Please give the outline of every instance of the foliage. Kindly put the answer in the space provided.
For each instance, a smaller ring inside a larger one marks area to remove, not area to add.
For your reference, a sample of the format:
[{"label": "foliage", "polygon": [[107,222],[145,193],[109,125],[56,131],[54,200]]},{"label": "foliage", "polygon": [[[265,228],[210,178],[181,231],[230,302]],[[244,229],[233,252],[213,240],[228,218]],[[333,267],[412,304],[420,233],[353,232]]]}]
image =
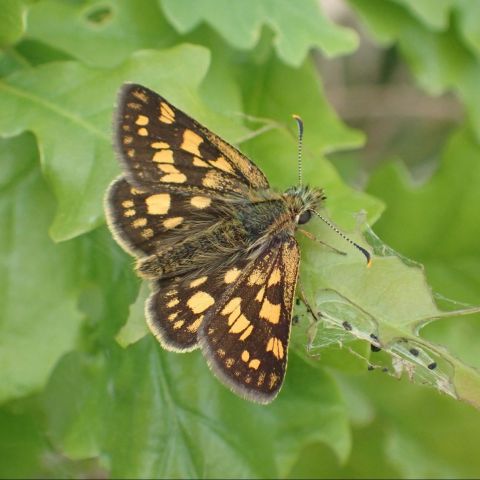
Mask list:
[{"label": "foliage", "polygon": [[[480,361],[476,339],[480,331],[480,315],[465,316],[480,299],[479,199],[480,107],[480,11],[466,0],[349,0],[350,7],[378,45],[397,47],[419,86],[432,95],[454,91],[465,107],[465,117],[444,144],[440,166],[430,179],[418,186],[400,159],[385,162],[370,175],[366,193],[350,187],[328,157],[332,152],[362,147],[364,135],[339,121],[322,88],[311,50],[316,48],[329,58],[354,52],[359,42],[355,32],[330,21],[313,0],[249,0],[228,8],[222,0],[130,0],[36,1],[4,0],[0,20],[0,119],[1,207],[0,434],[0,477],[297,477],[471,477],[480,474],[476,443],[480,429],[479,412],[459,399],[480,407]],[[320,222],[308,224],[311,231],[347,256],[302,239],[302,286],[313,305],[324,314],[324,323],[312,325],[300,306],[301,325],[294,327],[286,382],[277,400],[269,407],[249,404],[230,393],[212,376],[199,352],[183,355],[164,352],[146,331],[141,308],[148,289],[133,275],[130,257],[118,248],[104,225],[102,198],[107,185],[120,172],[111,145],[111,119],[118,87],[125,81],[142,82],[244,150],[265,171],[272,185],[282,189],[296,182],[296,136],[291,113],[300,113],[305,121],[304,173],[309,182],[324,188],[328,195],[326,214],[355,240],[376,252],[372,268],[367,269],[362,256]],[[415,381],[436,387],[431,390],[381,373],[406,371]],[[378,336],[383,352],[370,355],[371,334]],[[429,287],[464,304],[434,299]],[[341,328],[346,319],[353,327],[349,333]],[[394,253],[386,244],[425,267]],[[368,362],[379,371],[367,374]]]}]

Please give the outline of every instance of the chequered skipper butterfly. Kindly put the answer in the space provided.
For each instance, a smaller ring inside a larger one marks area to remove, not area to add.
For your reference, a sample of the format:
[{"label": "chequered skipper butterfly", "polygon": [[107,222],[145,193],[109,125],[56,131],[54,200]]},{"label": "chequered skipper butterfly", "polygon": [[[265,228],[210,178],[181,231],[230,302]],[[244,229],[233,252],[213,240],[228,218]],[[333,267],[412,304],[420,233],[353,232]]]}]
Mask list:
[{"label": "chequered skipper butterfly", "polygon": [[249,400],[261,403],[270,403],[280,390],[285,374],[292,313],[300,259],[299,248],[294,236],[297,225],[306,223],[324,199],[323,190],[300,185],[280,194],[271,189],[265,175],[242,153],[154,92],[140,85],[126,83],[121,90],[115,126],[115,139],[123,174],[110,185],[106,198],[106,211],[109,226],[117,242],[137,259],[136,269],[139,275],[151,281],[153,291],[146,303],[146,317],[150,329],[165,349],[180,352],[187,352],[200,347],[211,369],[233,392]]}]

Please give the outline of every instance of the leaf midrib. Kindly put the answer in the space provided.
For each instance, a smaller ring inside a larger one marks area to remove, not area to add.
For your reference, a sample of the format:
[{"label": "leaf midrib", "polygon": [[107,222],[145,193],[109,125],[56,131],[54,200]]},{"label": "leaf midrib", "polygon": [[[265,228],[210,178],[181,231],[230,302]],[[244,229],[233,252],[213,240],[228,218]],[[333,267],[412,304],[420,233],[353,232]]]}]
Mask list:
[{"label": "leaf midrib", "polygon": [[33,104],[39,105],[43,109],[51,112],[70,121],[104,141],[109,142],[109,137],[100,130],[83,118],[77,115],[73,115],[71,111],[66,110],[60,107],[56,104],[36,95],[34,95],[18,88],[12,86],[4,82],[0,82],[0,87],[12,95],[27,100]]}]

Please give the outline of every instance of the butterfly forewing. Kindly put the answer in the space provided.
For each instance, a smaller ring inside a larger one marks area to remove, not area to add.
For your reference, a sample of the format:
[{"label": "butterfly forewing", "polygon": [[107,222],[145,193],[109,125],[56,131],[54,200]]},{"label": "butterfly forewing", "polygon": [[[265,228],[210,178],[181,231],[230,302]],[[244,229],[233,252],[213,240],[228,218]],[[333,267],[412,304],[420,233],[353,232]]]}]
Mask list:
[{"label": "butterfly forewing", "polygon": [[246,268],[233,287],[216,304],[203,321],[199,333],[199,338],[202,349],[212,369],[234,392],[248,399],[262,403],[268,403],[275,397],[282,385],[286,369],[293,300],[298,273],[299,253],[297,242],[292,236],[283,241],[275,241],[252,262]]},{"label": "butterfly forewing", "polygon": [[193,192],[199,189],[206,189],[224,192],[245,192],[245,187],[268,188],[268,183],[262,172],[240,152],[191,118],[154,92],[140,85],[128,84],[123,87],[120,97],[117,122],[118,126],[116,142],[129,182],[139,187],[146,187],[152,191],[162,186]]}]

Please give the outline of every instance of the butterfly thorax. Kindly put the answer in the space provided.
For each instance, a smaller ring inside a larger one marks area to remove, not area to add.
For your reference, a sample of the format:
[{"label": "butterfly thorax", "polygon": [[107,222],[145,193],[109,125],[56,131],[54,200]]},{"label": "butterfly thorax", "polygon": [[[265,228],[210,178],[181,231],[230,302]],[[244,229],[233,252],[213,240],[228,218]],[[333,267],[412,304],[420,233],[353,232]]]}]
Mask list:
[{"label": "butterfly thorax", "polygon": [[298,224],[305,224],[310,218],[311,210],[316,208],[324,198],[322,190],[305,186],[289,188],[285,193],[281,194],[269,189],[262,191],[251,191],[245,196],[234,195],[217,197],[214,203],[218,209],[217,221],[209,225],[203,221],[201,216],[191,222],[186,231],[187,235],[180,230],[171,238],[178,238],[173,244],[159,244],[157,252],[151,256],[143,259],[136,265],[141,275],[148,278],[173,277],[191,272],[208,271],[216,268],[221,264],[225,267],[243,257],[257,257],[261,250],[268,249],[273,243],[278,244],[294,234]]},{"label": "butterfly thorax", "polygon": [[322,190],[305,186],[291,187],[284,194],[279,194],[270,190],[263,192],[251,192],[248,199],[236,205],[237,211],[236,216],[244,228],[246,233],[250,251],[255,251],[259,248],[266,248],[270,243],[293,235],[298,224],[306,223],[310,218],[312,209],[317,208],[324,197]]}]

